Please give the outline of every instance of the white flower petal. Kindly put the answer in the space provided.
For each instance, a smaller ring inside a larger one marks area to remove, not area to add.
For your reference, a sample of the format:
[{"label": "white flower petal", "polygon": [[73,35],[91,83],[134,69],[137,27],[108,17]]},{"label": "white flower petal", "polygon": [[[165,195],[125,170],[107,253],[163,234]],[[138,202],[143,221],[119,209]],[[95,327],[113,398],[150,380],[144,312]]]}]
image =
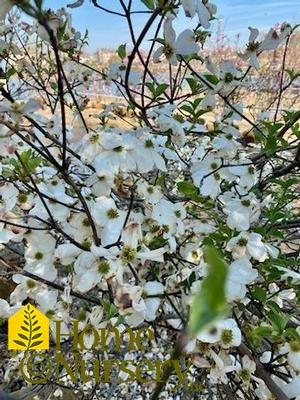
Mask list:
[{"label": "white flower petal", "polygon": [[199,45],[195,42],[193,30],[192,32],[190,29],[188,29],[182,32],[181,32],[176,41],[175,50],[177,55],[189,55],[195,53],[197,53],[199,49]]}]

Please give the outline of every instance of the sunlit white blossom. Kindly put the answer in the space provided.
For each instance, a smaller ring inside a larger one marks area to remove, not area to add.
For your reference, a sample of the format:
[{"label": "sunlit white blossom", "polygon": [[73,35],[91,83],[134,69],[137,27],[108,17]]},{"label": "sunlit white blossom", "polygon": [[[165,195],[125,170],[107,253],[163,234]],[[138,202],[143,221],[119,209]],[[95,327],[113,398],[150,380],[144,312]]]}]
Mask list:
[{"label": "sunlit white blossom", "polygon": [[237,260],[230,264],[226,284],[226,296],[228,301],[237,301],[243,299],[245,296],[247,291],[246,289],[246,285],[254,282],[258,275],[257,270],[253,269],[251,264],[247,258],[242,258]]},{"label": "sunlit white blossom", "polygon": [[258,29],[249,27],[250,33],[247,48],[245,53],[240,56],[245,59],[249,59],[249,65],[250,65],[258,69],[259,65],[258,58],[257,59],[258,54],[265,50],[272,50],[276,49],[281,42],[291,33],[291,28],[287,26],[278,34],[275,29],[271,28],[265,37],[261,42],[257,40],[259,33]]},{"label": "sunlit white blossom", "polygon": [[253,232],[241,232],[238,236],[234,237],[228,241],[226,248],[227,250],[232,252],[233,257],[236,259],[243,257],[253,258],[258,261],[262,262],[271,256],[271,257],[276,258],[279,253],[277,249],[273,247],[269,247],[264,243],[261,235],[257,233]]},{"label": "sunlit white blossom", "polygon": [[250,194],[241,198],[238,197],[232,193],[227,192],[222,195],[219,198],[224,205],[223,210],[227,217],[226,222],[229,228],[236,229],[241,232],[242,231],[246,231],[250,228],[251,224],[257,221],[259,217],[260,213],[260,208],[258,200],[253,193]]},{"label": "sunlit white blossom", "polygon": [[197,337],[200,341],[210,343],[215,343],[219,342],[223,348],[228,348],[234,346],[239,346],[241,342],[241,332],[235,320],[231,318],[223,320],[218,321],[212,326],[211,326],[206,330],[199,333]]},{"label": "sunlit white blossom", "polygon": [[195,36],[192,30],[187,29],[180,33],[176,39],[175,31],[172,25],[172,18],[168,16],[164,22],[164,45],[157,48],[153,55],[154,62],[158,62],[161,56],[164,55],[171,65],[177,65],[177,55],[181,55],[183,56],[192,54],[197,53],[199,49],[199,45],[195,42]]}]

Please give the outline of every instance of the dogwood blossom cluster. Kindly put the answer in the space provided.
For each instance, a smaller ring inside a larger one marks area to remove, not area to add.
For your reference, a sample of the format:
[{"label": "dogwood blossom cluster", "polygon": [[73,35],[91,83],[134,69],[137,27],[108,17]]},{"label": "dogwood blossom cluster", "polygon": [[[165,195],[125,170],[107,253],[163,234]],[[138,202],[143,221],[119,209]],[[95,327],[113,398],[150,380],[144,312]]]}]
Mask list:
[{"label": "dogwood blossom cluster", "polygon": [[[3,250],[15,242],[22,253],[22,262],[13,272],[12,279],[16,286],[8,298],[0,300],[0,321],[5,320],[29,300],[50,318],[53,340],[55,336],[54,319],[63,319],[62,334],[70,333],[73,319],[79,319],[81,328],[121,326],[136,328],[143,325],[161,327],[170,332],[184,330],[194,298],[209,270],[203,252],[206,245],[216,247],[228,265],[226,285],[227,315],[185,342],[184,350],[211,385],[225,384],[242,399],[249,390],[260,399],[271,399],[270,388],[259,371],[263,368],[289,399],[300,395],[300,335],[297,316],[299,272],[299,255],[290,255],[283,243],[286,221],[294,217],[293,210],[283,200],[300,182],[288,175],[298,168],[297,160],[284,172],[286,156],[295,157],[293,150],[299,145],[299,136],[292,137],[293,148],[287,150],[288,140],[273,139],[274,130],[284,127],[284,118],[279,125],[261,121],[253,122],[257,140],[245,146],[238,122],[243,114],[239,104],[231,103],[230,94],[241,84],[248,67],[259,67],[258,57],[262,51],[276,49],[291,33],[291,27],[285,25],[279,34],[273,29],[261,41],[257,41],[258,31],[251,27],[247,48],[241,56],[247,63],[244,71],[230,60],[223,60],[218,66],[200,54],[199,35],[210,28],[216,9],[215,5],[203,0],[182,1],[175,5],[171,0],[165,8],[158,2],[150,2],[162,20],[161,35],[152,55],[154,63],[164,61],[173,68],[184,68],[181,83],[187,92],[172,99],[172,89],[167,84],[160,93],[140,103],[136,91],[141,79],[152,79],[158,89],[161,83],[147,70],[144,75],[129,68],[125,57],[108,68],[104,76],[122,87],[127,78],[128,103],[136,113],[129,128],[98,124],[92,126],[82,112],[84,102],[77,88],[92,81],[92,70],[76,61],[74,55],[82,45],[81,36],[72,28],[71,17],[65,10],[41,10],[38,1],[28,2],[5,1],[0,13],[1,24],[0,35],[9,35],[10,40],[1,47],[1,65],[5,75],[0,85],[0,166],[1,174],[0,197],[0,245]],[[20,42],[20,32],[35,39],[42,58],[45,47],[50,57],[32,66],[29,41]],[[187,18],[196,18],[198,28],[175,32],[174,23],[181,8]],[[198,108],[214,117],[213,127],[209,127],[198,113]],[[24,26],[18,14],[21,10],[37,20]],[[216,106],[216,97],[226,101],[226,113]]]}]

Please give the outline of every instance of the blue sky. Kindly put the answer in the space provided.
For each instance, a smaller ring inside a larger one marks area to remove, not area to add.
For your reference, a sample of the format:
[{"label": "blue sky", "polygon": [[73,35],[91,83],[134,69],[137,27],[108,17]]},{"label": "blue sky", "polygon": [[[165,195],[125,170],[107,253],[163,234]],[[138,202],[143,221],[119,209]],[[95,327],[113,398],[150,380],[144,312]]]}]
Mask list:
[{"label": "blue sky", "polygon": [[[271,27],[277,23],[286,21],[293,24],[300,23],[300,0],[211,0],[218,8],[217,16],[224,28],[224,32],[232,41],[237,33],[241,34],[241,43],[246,42],[248,35],[248,26],[256,27],[266,32]],[[85,0],[84,5],[78,8],[72,10],[74,27],[80,31],[88,29],[89,33],[90,43],[89,50],[94,52],[97,48],[104,47],[116,47],[122,43],[129,42],[129,37],[126,25],[120,17],[108,14],[95,8],[89,0]],[[44,0],[45,6],[54,9],[64,7],[68,4],[74,2],[74,0]],[[181,16],[176,25],[176,32],[195,25],[196,17],[191,21]],[[146,17],[140,14],[134,19],[134,25],[137,31],[141,30]],[[119,0],[99,0],[99,4],[108,7],[118,7]],[[133,3],[139,5],[139,0],[133,0]],[[147,42],[145,42],[142,47],[147,48]]]}]

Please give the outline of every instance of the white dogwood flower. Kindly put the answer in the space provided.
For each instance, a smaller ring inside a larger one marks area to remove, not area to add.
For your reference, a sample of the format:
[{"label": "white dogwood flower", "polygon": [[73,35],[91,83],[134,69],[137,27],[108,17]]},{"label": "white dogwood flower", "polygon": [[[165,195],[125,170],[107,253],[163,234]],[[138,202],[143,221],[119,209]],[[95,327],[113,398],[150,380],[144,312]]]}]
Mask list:
[{"label": "white dogwood flower", "polygon": [[238,259],[244,257],[251,258],[251,257],[260,262],[265,261],[270,256],[275,259],[279,253],[275,247],[271,246],[265,244],[261,235],[257,233],[253,232],[241,232],[238,236],[234,237],[227,242],[226,250],[231,251],[233,258]]},{"label": "white dogwood flower", "polygon": [[200,161],[195,162],[192,166],[191,171],[194,184],[200,188],[200,193],[204,196],[209,196],[213,198],[217,197],[220,192],[221,170],[222,160],[218,153],[210,153]]},{"label": "white dogwood flower", "polygon": [[272,301],[273,301],[278,304],[279,308],[283,308],[284,302],[285,301],[290,301],[296,298],[296,294],[294,289],[293,288],[289,289],[285,289],[281,290],[278,285],[274,282],[273,282],[268,285],[268,287],[269,293],[272,294]]},{"label": "white dogwood flower", "polygon": [[120,264],[115,260],[100,258],[91,252],[86,251],[81,253],[77,258],[73,266],[75,274],[72,284],[74,289],[84,293],[89,291],[94,287],[102,283],[104,284],[110,277],[116,276],[117,272],[120,273],[122,269]]},{"label": "white dogwood flower", "polygon": [[[110,80],[116,80],[120,78],[123,82],[124,81],[126,76],[126,67],[124,63],[119,61],[110,64],[107,71],[107,79]],[[128,77],[128,84],[131,85],[136,85],[140,83],[141,78],[140,74],[136,71],[132,70],[130,70]]]},{"label": "white dogwood flower", "polygon": [[209,22],[213,14],[215,14],[217,10],[215,5],[211,3],[207,2],[204,3],[202,0],[181,0],[181,3],[184,10],[186,16],[190,18],[193,18],[196,14],[198,15],[199,23],[204,29],[208,29],[210,28],[210,24]]},{"label": "white dogwood flower", "polygon": [[259,62],[257,57],[262,51],[267,50],[272,50],[276,49],[281,42],[291,33],[291,29],[289,26],[285,26],[282,31],[278,34],[276,30],[271,28],[265,37],[262,41],[258,41],[257,39],[259,35],[259,31],[255,28],[249,27],[250,33],[247,48],[245,53],[240,56],[244,59],[249,59],[249,65],[255,67],[257,70],[259,67]]},{"label": "white dogwood flower", "polygon": [[16,313],[19,310],[24,306],[20,303],[13,306],[12,306],[5,300],[1,298],[0,299],[0,325],[3,320],[6,320]]},{"label": "white dogwood flower", "polygon": [[226,223],[230,229],[235,229],[239,231],[246,231],[250,228],[251,224],[257,221],[259,217],[260,213],[260,206],[258,200],[253,193],[251,193],[241,198],[237,197],[235,193],[231,192],[226,192],[218,198],[224,203],[223,211],[227,216]]},{"label": "white dogwood flower", "polygon": [[242,384],[244,389],[248,389],[250,385],[251,380],[255,372],[256,368],[256,364],[248,355],[244,355],[241,361],[241,363],[236,370],[237,373],[239,377],[242,381]]},{"label": "white dogwood flower", "polygon": [[241,332],[235,320],[231,318],[227,319],[218,321],[207,329],[201,332],[197,335],[197,339],[203,342],[208,343],[220,343],[223,348],[227,348],[235,346],[239,346],[241,342]]},{"label": "white dogwood flower", "polygon": [[91,209],[91,213],[94,220],[97,225],[102,228],[101,231],[101,240],[103,245],[107,245],[116,242],[121,232],[126,216],[126,212],[118,209],[113,199],[102,196],[100,196],[90,205]]},{"label": "white dogwood flower", "polygon": [[[157,310],[161,302],[161,296],[159,296],[163,294],[165,289],[163,284],[157,281],[147,281],[143,288],[144,290],[144,300],[146,307],[145,320],[150,321],[154,321],[155,319]],[[158,297],[155,297],[155,295],[158,295]],[[152,297],[147,297],[147,296],[151,296]]]},{"label": "white dogwood flower", "polygon": [[36,99],[30,98],[29,99],[21,101],[17,101],[11,102],[5,99],[3,99],[0,103],[0,112],[7,112],[15,122],[19,122],[22,116],[26,115],[31,117],[33,113],[37,110],[41,108],[41,105]]},{"label": "white dogwood flower", "polygon": [[279,349],[280,354],[287,354],[287,360],[289,365],[298,373],[300,372],[300,345],[299,341],[292,341],[288,343],[286,343]]},{"label": "white dogwood flower", "polygon": [[152,217],[156,222],[158,226],[164,227],[164,237],[168,238],[172,236],[177,233],[183,233],[185,229],[184,222],[185,217],[186,219],[186,210],[183,204],[177,203],[173,203],[163,198],[160,201],[153,205]]},{"label": "white dogwood flower", "polygon": [[165,56],[169,63],[176,66],[177,64],[177,55],[185,56],[192,54],[197,53],[199,49],[199,45],[195,42],[195,36],[192,30],[187,29],[180,33],[176,39],[175,31],[172,25],[172,17],[167,16],[164,22],[164,44],[157,48],[153,55],[154,62],[159,62],[161,56]]},{"label": "white dogwood flower", "polygon": [[225,288],[227,300],[230,302],[240,300],[244,298],[247,292],[246,285],[254,282],[258,275],[257,270],[252,268],[252,265],[247,258],[242,258],[235,261],[229,265],[228,275]]},{"label": "white dogwood flower", "polygon": [[278,270],[282,271],[281,279],[284,280],[290,279],[292,283],[297,284],[299,284],[300,282],[300,273],[289,268],[286,268],[281,266],[275,265],[275,266]]},{"label": "white dogwood flower", "polygon": [[47,42],[51,42],[51,38],[49,32],[50,30],[55,38],[57,35],[58,30],[63,23],[63,22],[62,18],[58,15],[54,14],[53,12],[49,12],[47,16],[47,25],[43,25],[37,21],[36,26],[36,32],[39,37],[44,41]]},{"label": "white dogwood flower", "polygon": [[228,380],[227,374],[235,370],[236,368],[228,354],[221,350],[218,354],[211,348],[209,350],[209,354],[214,362],[214,366],[211,368],[209,376],[210,383],[215,384],[222,382],[221,383],[227,384]]}]

